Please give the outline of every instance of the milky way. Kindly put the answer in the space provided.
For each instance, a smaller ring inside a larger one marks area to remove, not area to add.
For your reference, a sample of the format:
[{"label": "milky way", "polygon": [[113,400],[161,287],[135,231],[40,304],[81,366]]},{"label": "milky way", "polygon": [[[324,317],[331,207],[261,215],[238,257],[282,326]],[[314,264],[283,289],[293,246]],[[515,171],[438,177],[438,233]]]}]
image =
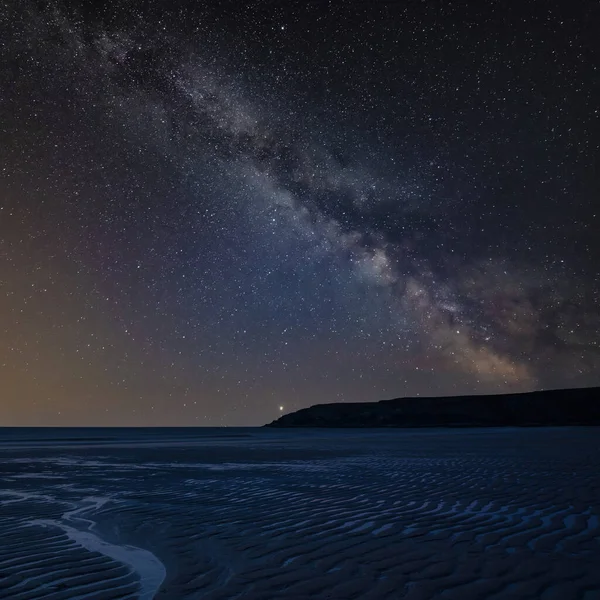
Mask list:
[{"label": "milky way", "polygon": [[2,13],[2,212],[2,363],[7,399],[1,415],[9,423],[260,424],[276,414],[318,402],[513,390],[598,384],[600,330],[597,229],[600,90],[592,23],[598,22],[598,8],[575,9],[562,4],[478,13],[443,7],[357,7],[347,14],[317,5],[287,12],[271,7],[154,6],[143,13],[128,5],[107,4],[92,13],[77,5],[7,3]]}]

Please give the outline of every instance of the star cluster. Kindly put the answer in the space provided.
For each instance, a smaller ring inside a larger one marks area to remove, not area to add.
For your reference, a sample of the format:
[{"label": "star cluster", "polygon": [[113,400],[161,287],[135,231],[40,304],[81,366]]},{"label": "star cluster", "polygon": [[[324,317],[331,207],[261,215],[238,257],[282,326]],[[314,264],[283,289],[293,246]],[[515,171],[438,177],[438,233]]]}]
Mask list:
[{"label": "star cluster", "polygon": [[317,402],[372,400],[399,396],[497,392],[599,384],[600,328],[598,258],[600,76],[597,38],[600,10],[595,3],[529,2],[520,5],[434,2],[356,4],[206,3],[8,2],[0,10],[0,90],[0,336],[1,418],[4,424],[256,425]]}]

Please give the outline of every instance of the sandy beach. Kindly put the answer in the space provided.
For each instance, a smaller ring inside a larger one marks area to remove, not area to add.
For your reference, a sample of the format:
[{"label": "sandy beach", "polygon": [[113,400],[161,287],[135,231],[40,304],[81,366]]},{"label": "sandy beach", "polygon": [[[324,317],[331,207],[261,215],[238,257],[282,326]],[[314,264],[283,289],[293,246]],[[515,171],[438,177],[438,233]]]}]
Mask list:
[{"label": "sandy beach", "polygon": [[258,429],[190,430],[96,430],[38,434],[34,430],[0,435],[0,598],[15,599],[131,599],[252,598],[476,599],[526,598],[544,600],[600,600],[600,451],[597,428],[528,429],[287,431]]}]

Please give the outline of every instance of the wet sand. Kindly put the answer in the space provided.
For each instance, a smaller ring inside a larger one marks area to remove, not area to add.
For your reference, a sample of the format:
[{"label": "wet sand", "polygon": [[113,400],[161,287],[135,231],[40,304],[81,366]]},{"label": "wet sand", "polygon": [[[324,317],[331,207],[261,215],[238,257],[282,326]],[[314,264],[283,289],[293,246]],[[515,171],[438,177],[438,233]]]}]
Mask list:
[{"label": "wet sand", "polygon": [[401,430],[238,430],[117,432],[96,435],[88,444],[85,431],[46,435],[0,435],[0,598],[22,599],[199,598],[332,598],[481,599],[526,598],[541,600],[600,600],[600,428],[533,429]]}]

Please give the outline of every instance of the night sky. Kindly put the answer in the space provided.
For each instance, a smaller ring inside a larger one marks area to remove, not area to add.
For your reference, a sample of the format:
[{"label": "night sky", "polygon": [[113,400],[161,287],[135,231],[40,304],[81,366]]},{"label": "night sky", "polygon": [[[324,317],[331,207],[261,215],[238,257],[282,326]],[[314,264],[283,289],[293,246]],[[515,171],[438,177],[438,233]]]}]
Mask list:
[{"label": "night sky", "polygon": [[499,392],[600,385],[600,5],[597,1],[448,2],[178,2],[50,3],[4,0],[0,8],[0,425],[261,425],[287,412],[321,402],[370,401],[403,396]]}]

